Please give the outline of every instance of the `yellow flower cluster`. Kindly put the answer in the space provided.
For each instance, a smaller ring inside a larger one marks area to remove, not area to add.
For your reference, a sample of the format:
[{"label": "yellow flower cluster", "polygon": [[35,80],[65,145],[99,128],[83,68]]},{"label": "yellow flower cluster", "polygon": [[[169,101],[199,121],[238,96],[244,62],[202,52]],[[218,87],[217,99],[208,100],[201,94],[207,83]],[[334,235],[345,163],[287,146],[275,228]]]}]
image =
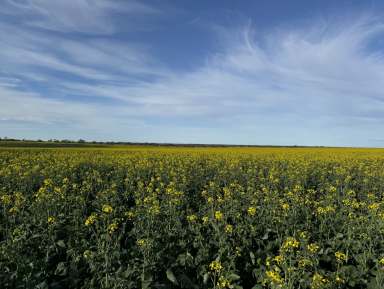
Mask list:
[{"label": "yellow flower cluster", "polygon": [[187,218],[188,222],[192,223],[195,222],[196,222],[197,218],[197,216],[192,214],[193,215],[188,215]]},{"label": "yellow flower cluster", "polygon": [[308,232],[306,231],[302,231],[299,233],[299,237],[302,239],[307,239],[308,237]]},{"label": "yellow flower cluster", "polygon": [[327,206],[323,207],[318,207],[316,211],[317,215],[323,215],[335,212],[335,208],[332,206]]},{"label": "yellow flower cluster", "polygon": [[314,243],[310,243],[312,244],[308,244],[307,247],[308,251],[313,254],[317,253],[320,247],[316,244]]},{"label": "yellow flower cluster", "polygon": [[86,219],[85,224],[87,226],[93,225],[95,223],[97,219],[97,214],[95,213],[93,213]]},{"label": "yellow flower cluster", "polygon": [[289,210],[290,206],[288,203],[283,203],[282,205],[282,209],[285,211]]},{"label": "yellow flower cluster", "polygon": [[313,264],[311,260],[306,258],[303,258],[299,260],[299,264],[298,262],[299,267],[304,268],[312,266],[312,264]]},{"label": "yellow flower cluster", "polygon": [[111,234],[117,230],[118,228],[118,223],[114,222],[115,223],[111,223],[108,227],[108,232]]},{"label": "yellow flower cluster", "polygon": [[233,231],[233,226],[229,224],[228,223],[225,227],[225,231],[226,233],[231,234]]},{"label": "yellow flower cluster", "polygon": [[223,268],[223,267],[220,261],[214,260],[216,261],[212,261],[209,266],[209,269],[214,272],[220,272]]},{"label": "yellow flower cluster", "polygon": [[248,215],[253,216],[255,216],[256,212],[256,208],[251,206],[251,208],[250,206],[247,210]]},{"label": "yellow flower cluster", "polygon": [[380,203],[374,202],[376,203],[373,203],[369,205],[368,204],[368,209],[373,211],[377,211],[380,207]]},{"label": "yellow flower cluster", "polygon": [[133,220],[133,219],[135,216],[134,212],[130,211],[128,211],[124,213],[124,216],[129,220]]},{"label": "yellow flower cluster", "polygon": [[284,252],[291,251],[289,250],[294,250],[299,248],[300,242],[294,238],[292,237],[288,237],[284,242],[282,246],[281,245],[281,250]]},{"label": "yellow flower cluster", "polygon": [[347,255],[342,252],[338,251],[335,254],[336,260],[341,263],[346,262],[348,258],[347,259]]},{"label": "yellow flower cluster", "polygon": [[90,259],[92,256],[92,252],[89,250],[85,250],[83,253],[83,257],[86,259]]},{"label": "yellow flower cluster", "polygon": [[269,281],[274,284],[279,285],[283,284],[284,282],[283,278],[281,277],[279,273],[274,270],[268,270],[267,272],[266,270],[266,275]]},{"label": "yellow flower cluster", "polygon": [[345,282],[345,280],[339,276],[337,275],[335,278],[335,282],[338,284],[344,284]]},{"label": "yellow flower cluster", "polygon": [[378,264],[382,266],[384,266],[384,256],[382,259],[381,257],[378,261]]},{"label": "yellow flower cluster", "polygon": [[136,244],[140,247],[144,247],[148,244],[147,243],[146,239],[140,239],[136,241]]},{"label": "yellow flower cluster", "polygon": [[217,282],[217,287],[220,288],[229,288],[231,285],[230,281],[223,276],[220,276]]},{"label": "yellow flower cluster", "polygon": [[215,211],[215,212],[214,216],[217,221],[221,221],[222,220],[224,215],[223,214],[221,211]]},{"label": "yellow flower cluster", "polygon": [[325,277],[318,273],[315,273],[312,278],[311,287],[311,289],[319,289],[324,288],[324,287],[329,281],[329,280],[325,278]]},{"label": "yellow flower cluster", "polygon": [[11,196],[6,194],[4,196],[3,194],[0,198],[0,200],[4,205],[8,205],[11,204]]},{"label": "yellow flower cluster", "polygon": [[274,261],[279,265],[280,265],[282,264],[284,260],[284,256],[282,255],[278,255],[274,257],[273,260]]},{"label": "yellow flower cluster", "polygon": [[113,212],[113,210],[112,206],[108,205],[109,204],[104,204],[102,207],[102,212],[107,213],[105,214],[109,214]]},{"label": "yellow flower cluster", "polygon": [[56,218],[52,216],[49,216],[47,220],[47,223],[50,225],[54,224],[56,222]]}]

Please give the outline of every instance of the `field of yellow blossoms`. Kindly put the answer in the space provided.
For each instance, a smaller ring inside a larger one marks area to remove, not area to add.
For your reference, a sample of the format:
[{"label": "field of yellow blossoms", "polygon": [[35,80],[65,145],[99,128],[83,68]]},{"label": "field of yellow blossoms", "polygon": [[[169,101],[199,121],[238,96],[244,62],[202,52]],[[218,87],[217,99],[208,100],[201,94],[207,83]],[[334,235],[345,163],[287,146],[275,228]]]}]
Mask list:
[{"label": "field of yellow blossoms", "polygon": [[120,147],[116,148],[0,148],[0,288],[75,289],[108,288],[191,288],[245,288],[293,288],[384,288],[384,149],[288,148],[182,148]]}]

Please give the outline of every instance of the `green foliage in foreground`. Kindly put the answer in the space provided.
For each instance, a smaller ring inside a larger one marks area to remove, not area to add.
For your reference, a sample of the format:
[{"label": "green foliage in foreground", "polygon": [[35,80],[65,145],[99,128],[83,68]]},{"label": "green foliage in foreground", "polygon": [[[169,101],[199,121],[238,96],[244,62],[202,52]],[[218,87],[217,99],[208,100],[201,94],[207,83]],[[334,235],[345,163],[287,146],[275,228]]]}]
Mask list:
[{"label": "green foliage in foreground", "polygon": [[303,149],[205,150],[118,150],[42,150],[2,149],[0,153],[0,283],[2,288],[187,288],[384,288],[384,153],[378,150]]}]

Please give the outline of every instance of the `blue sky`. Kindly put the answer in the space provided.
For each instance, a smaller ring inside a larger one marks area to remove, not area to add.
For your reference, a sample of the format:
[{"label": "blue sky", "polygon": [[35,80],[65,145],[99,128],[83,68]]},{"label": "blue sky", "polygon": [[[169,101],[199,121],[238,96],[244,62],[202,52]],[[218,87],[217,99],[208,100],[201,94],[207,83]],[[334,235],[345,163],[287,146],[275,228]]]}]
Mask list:
[{"label": "blue sky", "polygon": [[0,136],[37,139],[76,139],[151,142],[348,146],[384,146],[384,1],[199,1],[61,0],[0,0]]}]

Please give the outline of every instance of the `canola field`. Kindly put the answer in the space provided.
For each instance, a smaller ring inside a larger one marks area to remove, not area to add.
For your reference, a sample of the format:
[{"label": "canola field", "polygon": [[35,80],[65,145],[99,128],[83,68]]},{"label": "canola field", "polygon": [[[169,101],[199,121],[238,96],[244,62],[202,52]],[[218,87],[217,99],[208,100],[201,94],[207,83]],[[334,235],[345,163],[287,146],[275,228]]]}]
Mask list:
[{"label": "canola field", "polygon": [[97,148],[0,148],[0,288],[72,289],[109,288],[189,288],[194,289],[217,288],[272,288],[384,288],[384,150],[376,149],[298,148],[207,148],[133,147]]}]

